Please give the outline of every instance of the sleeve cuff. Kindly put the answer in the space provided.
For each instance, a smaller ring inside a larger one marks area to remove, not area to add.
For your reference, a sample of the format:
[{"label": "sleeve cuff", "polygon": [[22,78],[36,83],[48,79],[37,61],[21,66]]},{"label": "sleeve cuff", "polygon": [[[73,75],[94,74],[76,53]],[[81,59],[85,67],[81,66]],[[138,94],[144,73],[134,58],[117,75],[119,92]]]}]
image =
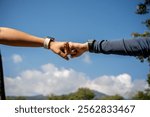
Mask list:
[{"label": "sleeve cuff", "polygon": [[93,52],[93,50],[94,42],[97,40],[88,40],[88,44],[89,52]]}]

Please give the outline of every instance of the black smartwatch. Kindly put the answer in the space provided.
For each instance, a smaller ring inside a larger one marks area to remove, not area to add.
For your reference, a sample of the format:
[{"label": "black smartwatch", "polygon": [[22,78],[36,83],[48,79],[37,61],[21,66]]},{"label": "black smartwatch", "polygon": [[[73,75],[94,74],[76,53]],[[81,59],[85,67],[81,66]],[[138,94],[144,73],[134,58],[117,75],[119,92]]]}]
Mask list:
[{"label": "black smartwatch", "polygon": [[94,42],[97,40],[88,40],[88,44],[89,52],[93,52],[93,50]]}]

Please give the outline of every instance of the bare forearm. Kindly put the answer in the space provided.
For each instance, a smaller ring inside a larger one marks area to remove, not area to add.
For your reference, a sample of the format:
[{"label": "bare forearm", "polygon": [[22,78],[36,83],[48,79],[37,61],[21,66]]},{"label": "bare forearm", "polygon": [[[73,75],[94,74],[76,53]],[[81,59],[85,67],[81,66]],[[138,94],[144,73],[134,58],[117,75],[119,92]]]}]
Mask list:
[{"label": "bare forearm", "polygon": [[39,37],[34,36],[23,32],[15,29],[9,28],[0,27],[0,44],[8,45],[13,46],[17,46],[32,47],[43,47],[43,45],[44,39]]}]

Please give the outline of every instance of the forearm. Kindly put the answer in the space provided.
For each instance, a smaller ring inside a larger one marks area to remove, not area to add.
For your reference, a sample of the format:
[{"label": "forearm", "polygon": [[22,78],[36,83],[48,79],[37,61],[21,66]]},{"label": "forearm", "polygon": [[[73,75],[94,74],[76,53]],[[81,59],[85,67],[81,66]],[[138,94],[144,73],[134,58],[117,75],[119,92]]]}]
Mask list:
[{"label": "forearm", "polygon": [[14,29],[1,27],[0,30],[0,44],[8,45],[13,46],[17,46],[32,47],[43,47],[43,45],[44,39],[39,37],[34,36]]},{"label": "forearm", "polygon": [[134,56],[142,56],[146,57],[150,55],[150,38],[146,38],[142,39],[135,39],[127,40],[111,41],[104,40],[102,41],[98,41],[94,42],[93,46],[92,51],[96,53],[111,54],[123,55]]}]

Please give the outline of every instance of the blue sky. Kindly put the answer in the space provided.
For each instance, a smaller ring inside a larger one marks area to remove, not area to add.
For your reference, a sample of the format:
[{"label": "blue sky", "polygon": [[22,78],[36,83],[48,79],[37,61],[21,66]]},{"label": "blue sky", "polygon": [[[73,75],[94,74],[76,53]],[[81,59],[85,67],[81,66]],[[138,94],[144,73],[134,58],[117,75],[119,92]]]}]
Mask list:
[{"label": "blue sky", "polygon": [[[50,36],[55,37],[57,41],[66,41],[81,42],[85,42],[89,39],[93,39],[102,40],[100,39],[116,40],[125,38],[130,40],[132,32],[137,32],[142,33],[147,30],[145,26],[140,23],[149,17],[146,15],[139,15],[135,14],[136,6],[140,1],[138,0],[116,0],[112,2],[112,0],[0,0],[0,26],[5,27],[9,27],[24,31],[30,34],[41,37]],[[46,50],[42,48],[33,48],[13,47],[1,45],[0,46],[3,57],[3,63],[4,69],[5,79],[12,78],[10,79],[15,79],[22,76],[21,74],[25,71],[41,71],[41,66],[49,64],[53,65],[61,71],[63,69],[68,70],[72,69],[75,73],[84,74],[85,78],[91,81],[96,80],[100,77],[105,76],[112,76],[116,77],[121,74],[125,74],[131,77],[131,83],[138,80],[142,82],[146,81],[148,70],[149,70],[148,63],[142,63],[134,57],[129,57],[114,55],[109,55],[86,53],[79,58],[71,59],[70,61],[66,61],[62,59],[58,56],[50,51]],[[10,82],[6,80],[6,88],[8,89],[7,94],[11,95],[16,93],[10,91]],[[76,89],[71,88],[68,92]],[[20,92],[15,94],[19,94]],[[78,80],[80,79],[81,75]]]}]

